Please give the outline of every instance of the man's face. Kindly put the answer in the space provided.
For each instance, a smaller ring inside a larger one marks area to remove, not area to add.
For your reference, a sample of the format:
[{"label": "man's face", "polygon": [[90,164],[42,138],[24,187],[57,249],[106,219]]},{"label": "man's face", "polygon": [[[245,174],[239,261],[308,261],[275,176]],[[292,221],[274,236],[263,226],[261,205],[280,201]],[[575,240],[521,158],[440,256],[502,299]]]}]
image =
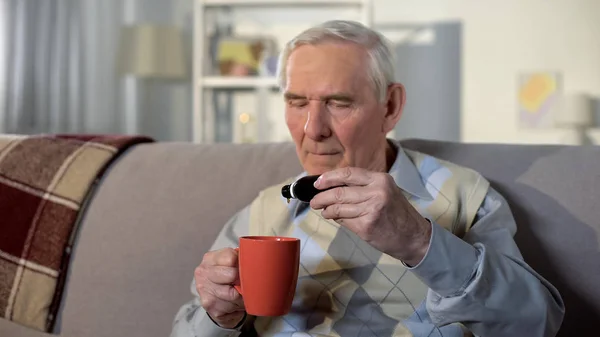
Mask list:
[{"label": "man's face", "polygon": [[297,47],[289,56],[286,71],[287,81],[284,96],[286,103],[286,122],[296,146],[298,156],[307,174],[320,174],[337,168],[350,166],[378,170],[385,169],[386,134],[390,130],[389,123],[385,123],[387,107],[385,103],[379,103],[368,77],[368,58],[366,52],[355,44],[330,42],[317,45],[305,45]]}]

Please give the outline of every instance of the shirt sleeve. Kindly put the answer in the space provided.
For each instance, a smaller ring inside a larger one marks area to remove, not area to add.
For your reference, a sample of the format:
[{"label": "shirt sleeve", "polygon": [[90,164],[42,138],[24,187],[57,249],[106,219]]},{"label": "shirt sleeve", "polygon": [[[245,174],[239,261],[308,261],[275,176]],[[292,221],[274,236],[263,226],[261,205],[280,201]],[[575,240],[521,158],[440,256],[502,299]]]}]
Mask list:
[{"label": "shirt sleeve", "polygon": [[563,301],[556,288],[525,263],[521,254],[513,238],[516,231],[516,224],[506,200],[490,187],[477,213],[474,224],[469,232],[461,239],[434,222],[428,252],[419,264],[409,269],[429,287],[426,302],[427,309],[434,323],[441,325],[461,323],[478,336],[555,336],[562,322],[565,310]]},{"label": "shirt sleeve", "polygon": [[[190,289],[193,296],[191,300],[182,306],[176,314],[172,328],[171,337],[238,337],[241,333],[241,329],[228,329],[222,328],[215,323],[201,306],[201,300],[195,286],[195,281],[192,280]],[[239,237],[248,235],[249,231],[250,206],[247,206],[231,218],[226,224],[217,237],[210,250],[214,250],[227,247],[237,247],[239,244]]]}]

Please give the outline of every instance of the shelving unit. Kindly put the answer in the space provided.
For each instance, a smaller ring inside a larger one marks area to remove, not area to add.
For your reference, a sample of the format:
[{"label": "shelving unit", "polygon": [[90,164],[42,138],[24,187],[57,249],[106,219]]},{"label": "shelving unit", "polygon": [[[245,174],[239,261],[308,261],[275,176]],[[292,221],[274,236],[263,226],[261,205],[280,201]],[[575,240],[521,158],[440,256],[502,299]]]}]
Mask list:
[{"label": "shelving unit", "polygon": [[[368,26],[372,26],[372,0],[195,0],[194,11],[193,91],[193,110],[192,127],[193,143],[215,143],[215,112],[207,108],[205,94],[215,90],[232,92],[252,90],[256,94],[256,128],[259,142],[268,140],[268,106],[269,95],[278,88],[276,77],[241,77],[215,76],[206,72],[208,52],[206,46],[206,33],[209,29],[206,25],[207,11],[216,10],[223,8],[258,8],[262,10],[279,9],[283,8],[292,11],[298,8],[334,9],[345,8],[357,10],[362,23]],[[230,120],[235,120],[233,115]]]},{"label": "shelving unit", "polygon": [[207,76],[202,78],[200,82],[202,86],[206,89],[215,88],[238,89],[243,89],[263,87],[274,89],[278,88],[277,87],[277,82],[275,77],[235,77],[213,76]]},{"label": "shelving unit", "polygon": [[229,6],[233,5],[238,6],[277,6],[281,5],[286,6],[299,6],[324,5],[328,6],[337,5],[350,5],[361,6],[366,2],[362,0],[204,0],[203,2],[205,6]]}]

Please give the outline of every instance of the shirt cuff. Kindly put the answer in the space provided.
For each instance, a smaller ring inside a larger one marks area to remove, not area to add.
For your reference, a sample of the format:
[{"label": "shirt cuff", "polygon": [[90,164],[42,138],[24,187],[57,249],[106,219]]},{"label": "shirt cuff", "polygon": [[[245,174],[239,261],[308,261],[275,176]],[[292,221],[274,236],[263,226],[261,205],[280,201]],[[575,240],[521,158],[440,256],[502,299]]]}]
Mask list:
[{"label": "shirt cuff", "polygon": [[434,222],[430,221],[432,225],[431,237],[428,249],[424,257],[419,264],[413,267],[408,267],[413,273],[433,291],[444,297],[450,297],[455,296],[463,292],[476,272],[479,258],[479,253],[477,249]]},{"label": "shirt cuff", "polygon": [[194,331],[202,331],[202,333],[206,333],[207,336],[224,337],[238,337],[241,333],[241,328],[244,324],[248,315],[245,315],[241,322],[233,329],[229,329],[220,327],[206,312],[198,321],[198,325]]}]

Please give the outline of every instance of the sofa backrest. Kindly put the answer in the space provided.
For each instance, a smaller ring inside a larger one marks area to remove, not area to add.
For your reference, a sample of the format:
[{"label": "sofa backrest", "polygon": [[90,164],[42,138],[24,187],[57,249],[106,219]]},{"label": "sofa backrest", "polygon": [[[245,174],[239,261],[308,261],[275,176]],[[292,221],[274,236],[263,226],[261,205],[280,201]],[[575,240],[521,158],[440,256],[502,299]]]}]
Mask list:
[{"label": "sofa backrest", "polygon": [[403,146],[475,169],[484,175],[495,189],[504,195],[510,205],[518,226],[515,239],[527,263],[557,287],[565,301],[566,315],[560,332],[561,336],[577,335],[584,331],[591,331],[600,319],[600,228],[600,146],[577,147],[565,146],[462,144],[416,140],[406,140]]},{"label": "sofa backrest", "polygon": [[[58,326],[59,334],[66,337],[168,336],[175,315],[180,306],[191,299],[190,287],[194,270],[228,218],[256,197],[260,190],[300,172],[301,168],[291,144],[246,145],[219,144],[215,145],[200,145],[185,143],[155,143],[139,145],[130,150],[111,166],[87,208],[74,251]],[[22,337],[47,336],[0,319],[0,337]]]},{"label": "sofa backrest", "polygon": [[[182,304],[191,299],[190,286],[194,270],[227,219],[253,199],[262,188],[282,181],[301,171],[292,144],[232,145],[201,145],[177,143],[159,143],[138,145],[115,163],[99,186],[85,214],[74,253],[59,327],[61,336],[73,337],[102,336],[168,336],[174,315]],[[567,304],[567,316],[560,335],[568,336],[600,320],[600,267],[600,148],[586,147],[491,145],[460,144],[413,140],[404,141],[405,147],[425,152],[475,169],[483,173],[508,200],[518,223],[517,241],[527,261],[539,272],[559,288]],[[9,322],[0,322],[0,336],[43,336]]]},{"label": "sofa backrest", "polygon": [[[158,143],[138,146],[117,163],[103,182],[89,208],[78,244],[69,291],[64,310],[63,321],[64,330],[75,326],[92,328],[95,332],[92,336],[168,336],[176,313],[180,306],[191,299],[190,287],[195,269],[225,223],[231,216],[255,198],[260,190],[301,171],[291,144],[243,145],[222,144],[212,145],[199,145],[179,143]],[[69,302],[78,304],[69,308]]]}]

